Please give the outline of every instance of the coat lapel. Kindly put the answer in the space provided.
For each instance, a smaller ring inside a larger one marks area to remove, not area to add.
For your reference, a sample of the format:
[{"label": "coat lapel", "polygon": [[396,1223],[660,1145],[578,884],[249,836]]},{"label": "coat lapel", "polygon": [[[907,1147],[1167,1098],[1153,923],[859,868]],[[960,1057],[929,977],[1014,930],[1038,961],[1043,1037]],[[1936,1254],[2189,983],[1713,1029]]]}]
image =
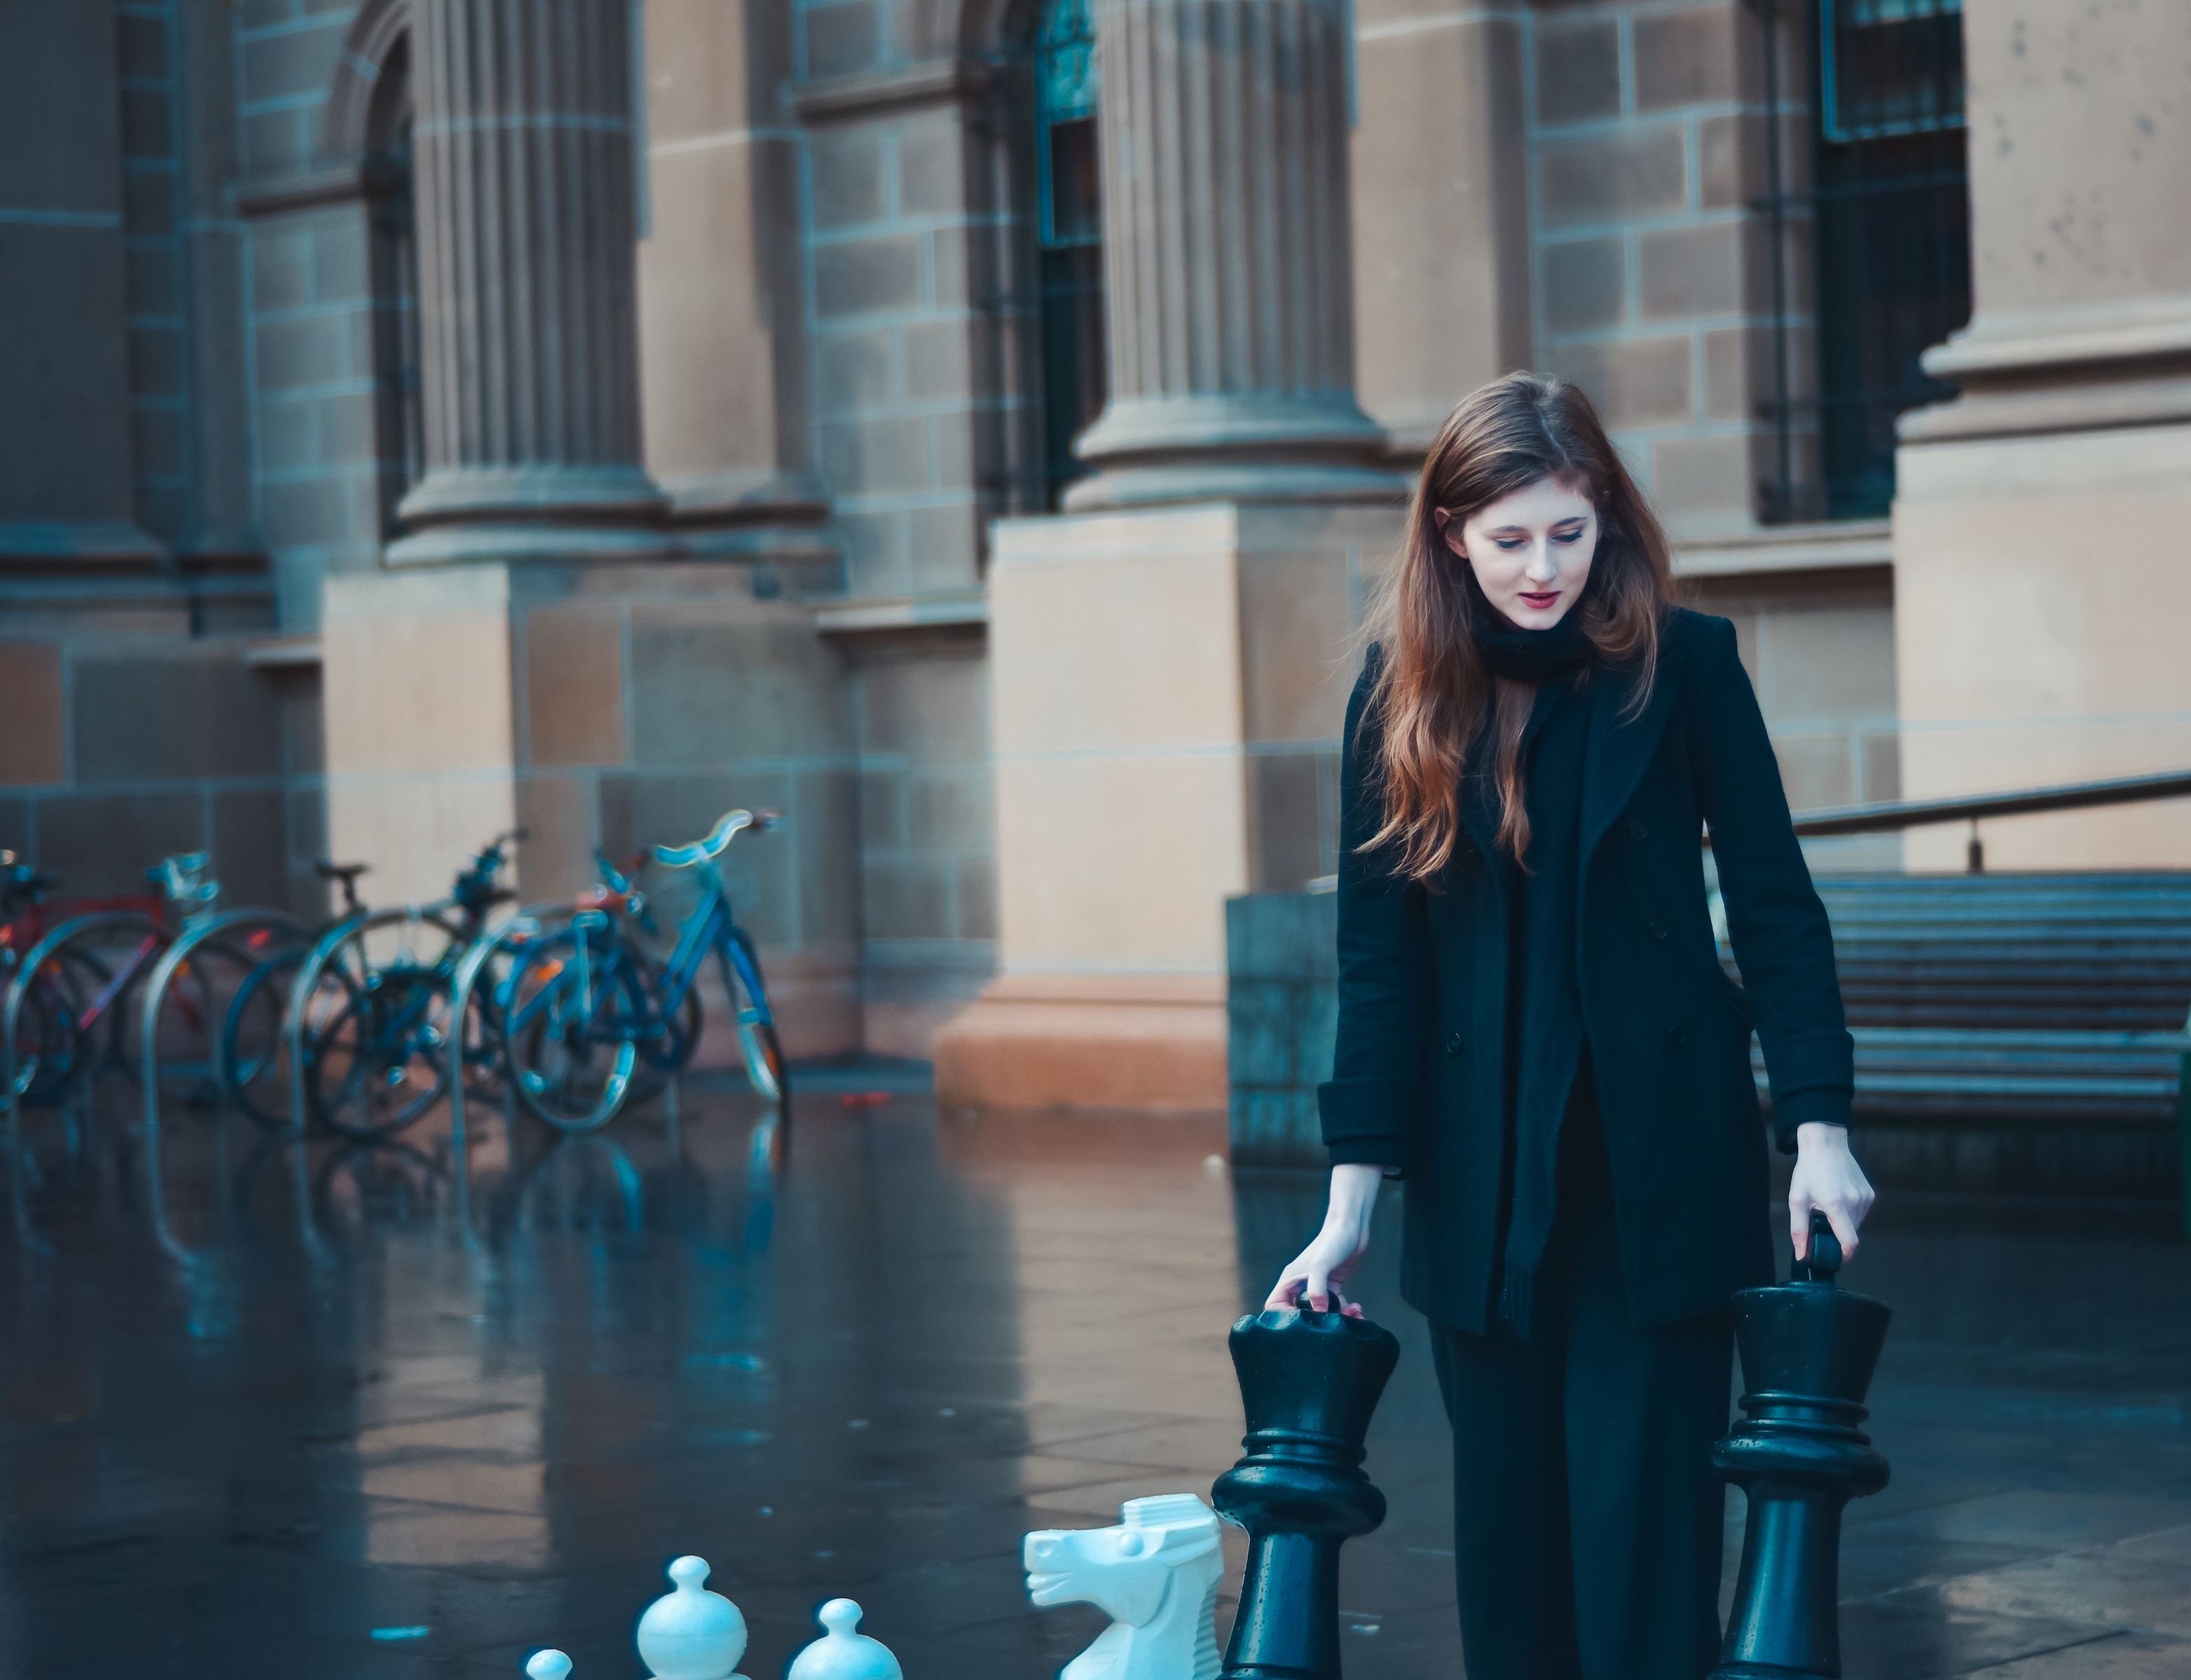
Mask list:
[{"label": "coat lapel", "polygon": [[1582,847],[1579,863],[1586,869],[1596,846],[1635,790],[1665,730],[1677,684],[1674,638],[1661,635],[1658,669],[1649,701],[1639,716],[1625,715],[1639,680],[1632,669],[1607,668],[1594,685],[1589,737],[1585,750],[1580,812]]}]

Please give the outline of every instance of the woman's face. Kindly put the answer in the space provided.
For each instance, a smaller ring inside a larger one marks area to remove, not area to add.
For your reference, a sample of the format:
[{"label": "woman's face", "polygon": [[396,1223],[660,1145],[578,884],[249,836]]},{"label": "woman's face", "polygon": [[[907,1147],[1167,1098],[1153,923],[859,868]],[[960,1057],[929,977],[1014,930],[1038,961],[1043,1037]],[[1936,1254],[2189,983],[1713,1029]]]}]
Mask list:
[{"label": "woman's face", "polygon": [[1594,504],[1580,488],[1547,476],[1490,502],[1460,522],[1443,509],[1433,510],[1440,532],[1452,551],[1471,567],[1486,599],[1509,620],[1520,628],[1545,629],[1559,623],[1581,593],[1590,572],[1600,526]]}]

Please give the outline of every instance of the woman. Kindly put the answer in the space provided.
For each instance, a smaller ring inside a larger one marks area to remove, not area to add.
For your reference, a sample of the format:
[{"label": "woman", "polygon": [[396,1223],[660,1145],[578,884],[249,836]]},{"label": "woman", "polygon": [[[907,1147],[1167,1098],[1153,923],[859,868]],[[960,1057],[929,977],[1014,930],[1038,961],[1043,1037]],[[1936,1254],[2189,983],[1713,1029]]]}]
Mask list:
[{"label": "woman", "polygon": [[[1767,1152],[1748,1052],[1753,1023],[1767,1058],[1777,1147],[1795,1155],[1788,1206],[1798,1256],[1818,1206],[1852,1257],[1873,1193],[1847,1146],[1852,1068],[1827,920],[1794,834],[1773,750],[1729,622],[1672,606],[1667,540],[1579,390],[1553,379],[1517,373],[1477,390],[1453,412],[1427,454],[1345,726],[1338,888],[1339,1017],[1333,1078],[1317,1093],[1332,1169],[1326,1222],[1279,1279],[1269,1301],[1359,1312],[1337,1289],[1366,1250],[1380,1176],[1403,1177],[1403,1296],[1426,1314],[1454,1443],[1458,1603],[1469,1680],[1699,1680],[1716,1658],[1723,1491],[1707,1451],[1728,1423],[1734,1291],[1773,1281]],[[1708,825],[1742,987],[1719,967],[1699,843]]]}]

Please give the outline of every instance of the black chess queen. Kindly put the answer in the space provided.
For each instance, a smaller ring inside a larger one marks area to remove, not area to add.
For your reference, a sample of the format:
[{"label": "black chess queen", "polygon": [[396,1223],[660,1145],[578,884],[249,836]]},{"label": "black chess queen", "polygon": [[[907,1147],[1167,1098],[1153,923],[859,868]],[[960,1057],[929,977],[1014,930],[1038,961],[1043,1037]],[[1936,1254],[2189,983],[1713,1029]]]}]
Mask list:
[{"label": "black chess queen", "polygon": [[[1465,398],[1430,447],[1345,719],[1338,874],[1338,1021],[1334,1073],[1317,1095],[1332,1169],[1327,1220],[1270,1296],[1327,1307],[1367,1248],[1380,1177],[1403,1178],[1402,1296],[1427,1316],[1454,1441],[1459,1620],[1470,1680],[1698,1680],[1715,1661],[1724,1491],[1707,1455],[1729,1422],[1734,1291],[1773,1281],[1767,1147],[1749,1056],[1753,1028],[1764,1051],[1777,1148],[1795,1155],[1789,1212],[1799,1255],[1818,1206],[1851,1256],[1873,1192],[1847,1148],[1852,1068],[1828,922],[1795,835],[1774,755],[1731,622],[1672,605],[1668,540],[1580,390],[1558,379],[1516,373]],[[1700,840],[1706,828],[1741,986],[1720,967]]]}]

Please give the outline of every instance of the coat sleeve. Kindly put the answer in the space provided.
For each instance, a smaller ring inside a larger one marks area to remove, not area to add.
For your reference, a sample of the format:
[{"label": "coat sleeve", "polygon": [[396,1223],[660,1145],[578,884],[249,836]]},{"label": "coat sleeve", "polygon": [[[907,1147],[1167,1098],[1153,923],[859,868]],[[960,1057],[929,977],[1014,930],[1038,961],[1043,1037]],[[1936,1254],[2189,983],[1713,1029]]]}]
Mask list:
[{"label": "coat sleeve", "polygon": [[1347,706],[1342,749],[1337,879],[1337,1015],[1333,1076],[1317,1088],[1320,1125],[1332,1163],[1371,1163],[1404,1170],[1429,990],[1426,891],[1391,872],[1388,847],[1367,855],[1359,849],[1382,823],[1376,767],[1380,734],[1374,722],[1365,736],[1361,723],[1380,655],[1373,645]]},{"label": "coat sleeve", "polygon": [[1776,1144],[1784,1153],[1795,1152],[1796,1126],[1808,1120],[1848,1125],[1853,1085],[1853,1041],[1846,1026],[1830,926],[1795,835],[1775,755],[1752,685],[1740,659],[1733,624],[1708,617],[1694,677],[1700,692],[1691,726],[1692,754],[1703,812],[1710,833],[1732,943],[1766,1062]]}]

